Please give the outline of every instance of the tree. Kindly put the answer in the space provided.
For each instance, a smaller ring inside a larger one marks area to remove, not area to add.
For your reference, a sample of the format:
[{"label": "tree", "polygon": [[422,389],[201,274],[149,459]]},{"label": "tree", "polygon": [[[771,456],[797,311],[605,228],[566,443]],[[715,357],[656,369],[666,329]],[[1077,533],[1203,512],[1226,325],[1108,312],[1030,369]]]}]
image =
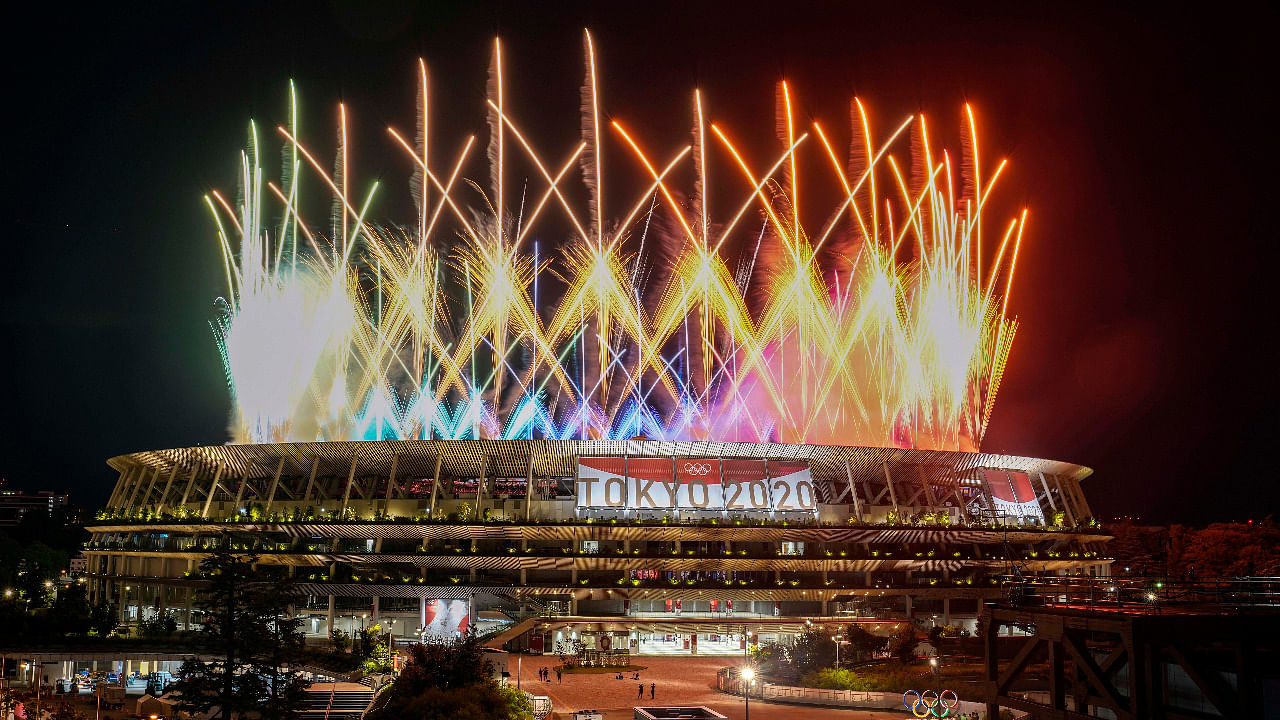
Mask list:
[{"label": "tree", "polygon": [[1261,523],[1213,523],[1202,529],[1193,529],[1174,526],[1171,530],[1172,543],[1176,551],[1170,559],[1171,570],[1178,577],[1192,578],[1270,576],[1280,572],[1280,529],[1269,516]]},{"label": "tree", "polygon": [[821,668],[834,666],[835,657],[835,645],[828,633],[816,630],[810,630],[799,635],[792,645],[790,653],[792,666],[796,674],[802,675]]},{"label": "tree", "polygon": [[335,628],[331,631],[330,636],[331,643],[336,651],[344,652],[351,647],[351,636],[344,631]]},{"label": "tree", "polygon": [[103,600],[90,608],[90,616],[89,625],[91,630],[101,637],[105,637],[111,634],[119,625],[119,610],[117,606]]},{"label": "tree", "polygon": [[143,636],[149,638],[160,638],[169,637],[177,632],[177,622],[173,610],[157,610],[154,615],[144,619],[140,622],[140,631]]},{"label": "tree", "polygon": [[93,623],[92,610],[88,603],[86,587],[80,583],[73,583],[60,590],[55,603],[49,613],[50,622],[63,635],[86,636],[92,628]]},{"label": "tree", "polygon": [[892,653],[902,664],[908,664],[915,659],[915,650],[919,642],[914,629],[907,627],[902,630],[902,634],[893,642]]},{"label": "tree", "polygon": [[304,644],[299,619],[288,613],[295,591],[290,582],[263,578],[254,567],[257,557],[234,554],[226,541],[200,563],[201,574],[210,579],[195,603],[204,613],[198,643],[206,660],[195,658],[184,661],[176,689],[181,695],[179,710],[196,714],[208,714],[226,720],[253,711],[256,717],[271,720],[293,717],[299,707],[307,684],[296,669]]},{"label": "tree", "polygon": [[248,657],[251,670],[267,680],[267,694],[258,715],[266,720],[291,718],[301,706],[310,683],[304,679],[298,667],[305,647],[305,634],[302,628],[302,620],[291,612],[291,605],[300,595],[290,578],[275,580],[269,587],[258,586],[250,596],[250,609],[264,630],[265,647],[257,648],[258,652]]},{"label": "tree", "polygon": [[409,646],[409,660],[397,680],[380,699],[380,705],[368,714],[369,720],[397,720],[401,718],[420,720],[532,720],[532,706],[526,695],[513,688],[500,686],[492,677],[492,666],[484,657],[481,647],[474,633],[469,633],[453,645],[434,644]]},{"label": "tree", "polygon": [[42,542],[36,541],[27,546],[21,555],[25,571],[21,575],[18,583],[30,600],[32,606],[45,606],[51,594],[44,582],[57,577],[68,564],[68,553],[55,549]]},{"label": "tree", "polygon": [[846,636],[849,642],[849,647],[854,657],[860,661],[870,659],[875,653],[883,650],[889,641],[887,637],[876,635],[868,631],[861,624],[850,624],[846,630]]}]

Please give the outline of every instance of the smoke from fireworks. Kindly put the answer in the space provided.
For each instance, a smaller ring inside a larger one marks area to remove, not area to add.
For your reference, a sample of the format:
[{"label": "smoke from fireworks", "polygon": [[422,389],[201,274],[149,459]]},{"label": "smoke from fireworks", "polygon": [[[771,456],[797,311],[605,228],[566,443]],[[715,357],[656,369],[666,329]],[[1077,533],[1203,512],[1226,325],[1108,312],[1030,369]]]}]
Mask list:
[{"label": "smoke from fireworks", "polygon": [[[466,137],[452,162],[432,165],[428,68],[418,64],[418,127],[407,133],[388,127],[391,143],[405,152],[418,218],[405,226],[369,220],[379,184],[358,191],[349,166],[346,107],[339,107],[337,158],[331,171],[300,137],[292,85],[289,123],[278,128],[284,166],[279,184],[265,179],[257,127],[242,158],[241,197],[234,205],[215,192],[206,201],[217,225],[229,291],[213,326],[234,400],[233,440],[254,442],[403,438],[629,438],[767,441],[976,450],[987,425],[1017,325],[1006,307],[1027,214],[1013,219],[983,248],[981,212],[1004,165],[982,165],[973,113],[965,106],[963,154],[958,160],[932,146],[924,117],[908,118],[889,132],[874,132],[860,100],[852,99],[849,150],[841,153],[821,124],[799,125],[788,85],[778,83],[776,153],[767,164],[752,167],[722,127],[707,120],[701,93],[691,97],[692,142],[660,157],[640,145],[633,130],[602,118],[594,52],[588,33],[579,143],[553,161],[533,148],[505,100],[501,45],[495,40],[489,76],[487,157]],[[309,224],[300,213],[302,176],[326,188],[334,200],[326,228]],[[801,197],[801,180],[829,178],[822,194],[842,198],[816,225]],[[621,206],[615,174],[644,177]],[[910,145],[905,165],[893,153]],[[482,166],[481,182],[465,174]]]}]

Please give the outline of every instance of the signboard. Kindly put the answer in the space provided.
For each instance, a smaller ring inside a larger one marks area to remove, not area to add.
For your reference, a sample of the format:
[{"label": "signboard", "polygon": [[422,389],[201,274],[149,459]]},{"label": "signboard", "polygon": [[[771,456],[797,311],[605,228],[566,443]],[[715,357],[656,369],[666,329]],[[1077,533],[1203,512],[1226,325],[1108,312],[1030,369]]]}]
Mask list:
[{"label": "signboard", "polygon": [[1029,476],[1024,472],[1005,470],[983,469],[983,474],[991,492],[994,509],[997,513],[1020,518],[1028,518],[1042,524],[1045,520],[1042,510],[1034,492]]},{"label": "signboard", "polygon": [[675,460],[675,471],[677,486],[677,496],[678,506],[683,509],[704,510],[720,510],[724,508],[722,480],[722,462],[717,459],[686,458]]},{"label": "signboard", "polygon": [[768,468],[765,460],[751,460],[734,459],[724,461],[725,509],[730,511],[739,510],[771,510],[768,480]]},{"label": "signboard", "polygon": [[628,495],[628,507],[638,509],[672,508],[676,506],[676,488],[672,478],[672,464],[669,458],[626,458],[626,467]]},{"label": "signboard", "polygon": [[817,509],[816,494],[808,463],[801,461],[772,461],[769,468],[771,473],[770,486],[773,509],[780,511],[813,511]]},{"label": "signboard", "polygon": [[432,599],[425,602],[424,629],[424,638],[430,638],[438,640],[453,641],[469,630],[469,601],[460,599],[450,600]]},{"label": "signboard", "polygon": [[634,509],[650,509],[671,508],[675,506],[675,484],[671,460],[664,458],[630,458],[606,457],[592,458],[584,457],[579,460],[576,487],[577,503],[579,507]]},{"label": "signboard", "polygon": [[579,461],[576,488],[577,508],[612,508],[624,510],[670,509],[712,511],[817,512],[817,497],[808,462],[746,459],[581,457]]}]

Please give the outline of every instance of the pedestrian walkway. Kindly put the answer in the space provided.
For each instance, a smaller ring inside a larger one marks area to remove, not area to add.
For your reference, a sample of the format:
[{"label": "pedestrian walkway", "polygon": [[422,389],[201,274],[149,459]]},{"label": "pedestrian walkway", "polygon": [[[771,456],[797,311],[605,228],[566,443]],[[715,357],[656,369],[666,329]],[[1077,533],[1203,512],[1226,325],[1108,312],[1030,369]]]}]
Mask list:
[{"label": "pedestrian walkway", "polygon": [[[648,668],[640,672],[640,680],[633,680],[631,673],[623,672],[625,680],[617,680],[615,674],[563,674],[563,682],[557,682],[553,671],[550,682],[538,681],[538,668],[555,665],[558,661],[553,655],[524,657],[521,689],[534,695],[544,695],[552,698],[554,715],[561,720],[567,720],[574,711],[590,709],[604,711],[605,720],[632,720],[634,706],[667,705],[707,706],[734,720],[745,719],[742,699],[719,692],[715,687],[717,669],[736,661],[728,657],[676,656],[633,657],[633,663]],[[779,705],[752,700],[751,717],[755,720],[902,720],[903,713]],[[637,686],[642,682],[645,688],[644,700],[637,700]],[[650,684],[655,686],[654,697],[650,698]]]}]

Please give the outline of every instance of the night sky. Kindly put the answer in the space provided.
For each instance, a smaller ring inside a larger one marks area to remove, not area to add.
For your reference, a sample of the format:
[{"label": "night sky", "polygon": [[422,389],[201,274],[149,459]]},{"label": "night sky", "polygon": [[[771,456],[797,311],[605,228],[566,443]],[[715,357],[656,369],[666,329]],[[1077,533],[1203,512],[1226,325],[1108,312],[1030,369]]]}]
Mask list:
[{"label": "night sky", "polygon": [[305,136],[332,139],[336,102],[350,103],[356,177],[385,183],[378,219],[409,220],[408,165],[383,129],[414,124],[416,58],[425,57],[433,73],[434,137],[450,154],[469,132],[483,136],[484,79],[493,35],[504,37],[510,104],[554,157],[576,144],[582,27],[595,33],[606,114],[639,129],[659,155],[688,142],[690,91],[702,87],[712,120],[722,121],[750,148],[773,149],[773,84],[784,77],[795,85],[801,117],[844,129],[852,93],[869,103],[882,130],[921,110],[953,149],[965,100],[978,110],[986,162],[1003,154],[1011,163],[998,188],[1001,221],[1025,202],[1031,214],[1010,307],[1022,323],[983,450],[1070,460],[1096,468],[1085,489],[1098,515],[1135,514],[1152,521],[1202,522],[1263,517],[1279,507],[1271,456],[1276,400],[1273,293],[1269,270],[1276,229],[1263,218],[1273,201],[1275,83],[1263,44],[1278,28],[1274,9],[1206,5],[1184,14],[1171,5],[1148,13],[1075,4],[1055,14],[1028,3],[984,11],[941,5],[782,2],[763,5],[634,4],[617,14],[607,4],[384,5],[372,17],[351,3],[163,3],[127,9],[36,3],[10,14],[5,49],[4,280],[0,287],[0,362],[5,380],[0,475],[19,488],[66,490],[87,507],[103,503],[116,477],[104,460],[130,451],[225,442],[229,400],[209,326],[215,297],[224,293],[217,237],[200,197],[214,187],[234,195],[238,158],[251,116],[269,127],[285,120],[288,78],[298,82]]}]

